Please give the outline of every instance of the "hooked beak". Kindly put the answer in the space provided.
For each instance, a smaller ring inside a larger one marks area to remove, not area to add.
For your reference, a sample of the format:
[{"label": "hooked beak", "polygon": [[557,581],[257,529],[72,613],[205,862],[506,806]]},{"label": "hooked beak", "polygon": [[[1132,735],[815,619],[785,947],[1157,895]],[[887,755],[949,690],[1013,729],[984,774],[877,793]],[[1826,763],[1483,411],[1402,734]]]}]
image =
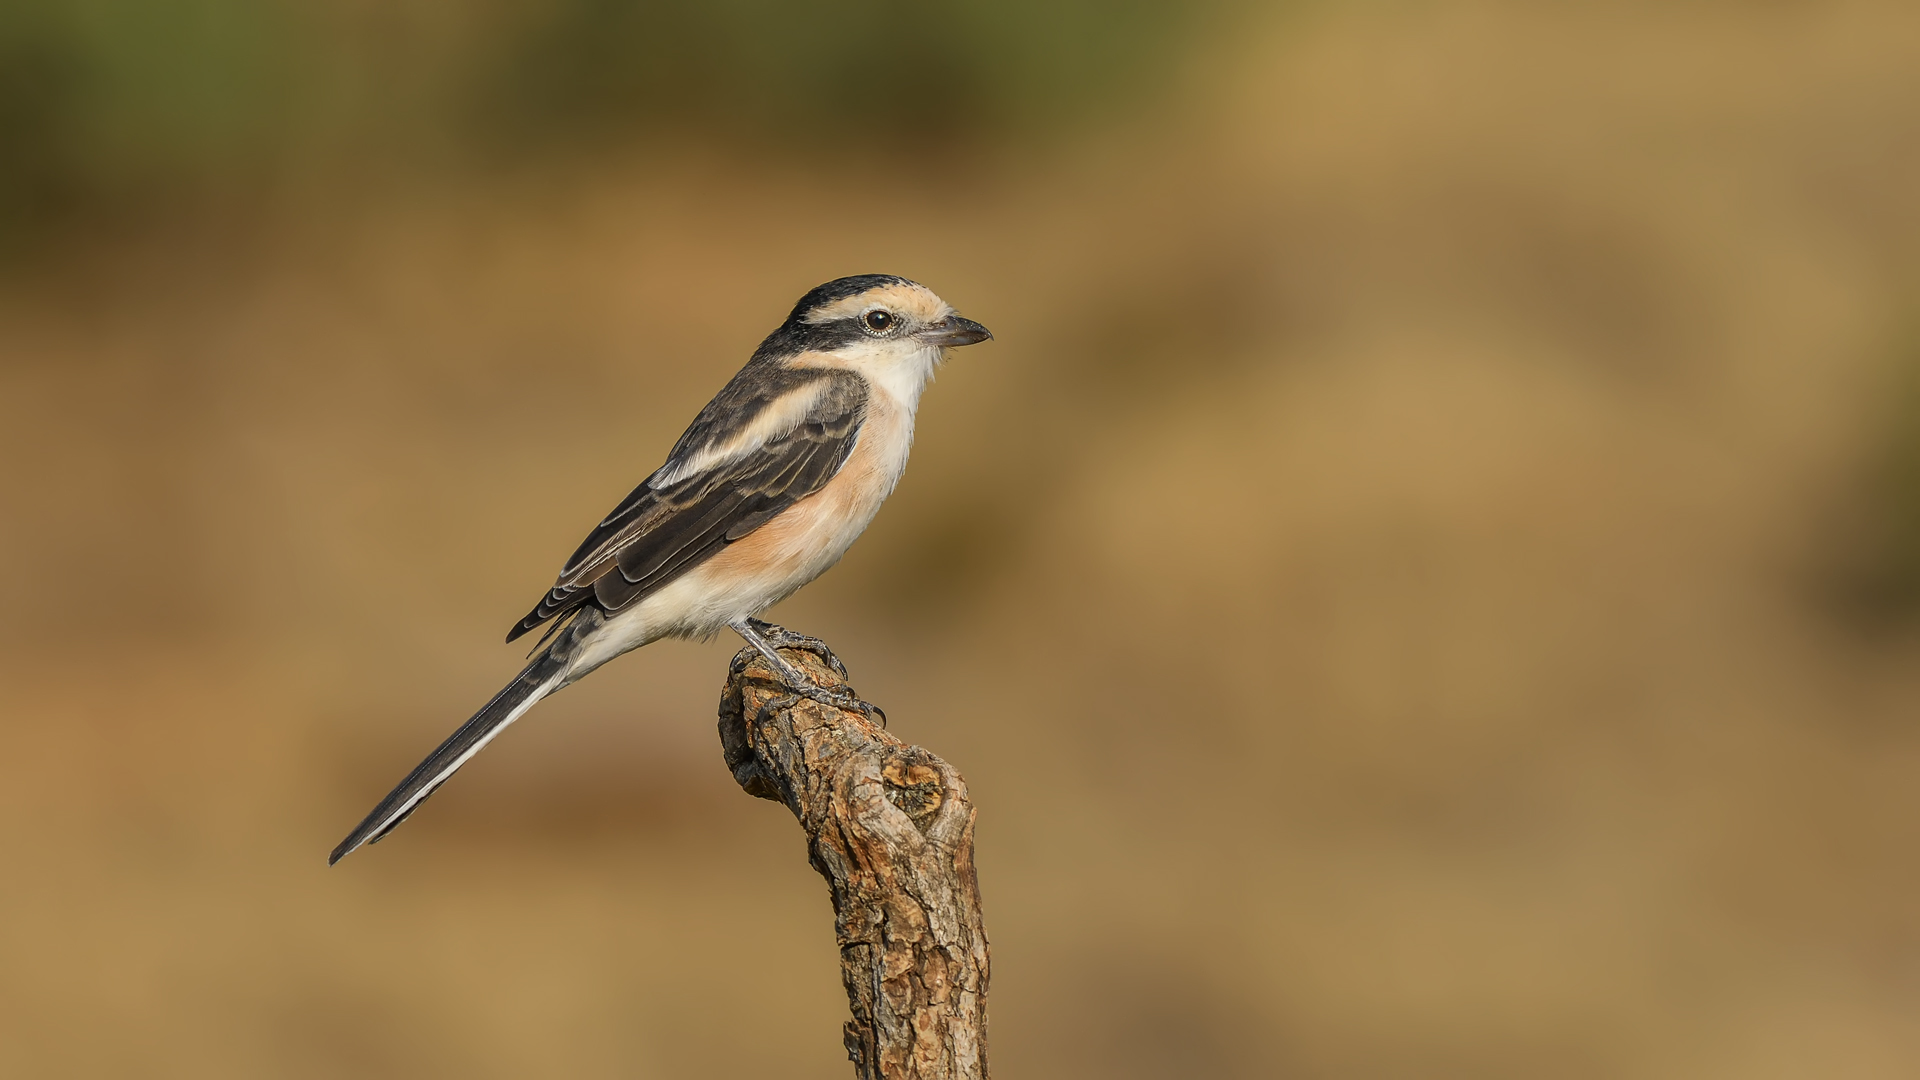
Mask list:
[{"label": "hooked beak", "polygon": [[940,347],[956,347],[968,345],[991,339],[993,335],[987,328],[976,322],[956,315],[950,315],[916,332],[914,337],[927,344]]}]

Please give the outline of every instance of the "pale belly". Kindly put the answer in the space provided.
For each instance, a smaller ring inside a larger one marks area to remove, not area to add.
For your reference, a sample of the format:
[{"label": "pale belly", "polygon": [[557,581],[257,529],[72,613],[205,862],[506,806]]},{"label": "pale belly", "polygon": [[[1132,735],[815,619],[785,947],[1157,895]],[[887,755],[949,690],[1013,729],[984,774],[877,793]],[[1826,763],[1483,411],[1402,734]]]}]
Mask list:
[{"label": "pale belly", "polygon": [[912,436],[912,417],[889,401],[879,408],[873,408],[845,465],[826,486],[629,609],[612,616],[582,652],[565,681],[570,682],[619,655],[664,637],[711,637],[736,619],[757,615],[832,568],[873,519],[903,472]]}]

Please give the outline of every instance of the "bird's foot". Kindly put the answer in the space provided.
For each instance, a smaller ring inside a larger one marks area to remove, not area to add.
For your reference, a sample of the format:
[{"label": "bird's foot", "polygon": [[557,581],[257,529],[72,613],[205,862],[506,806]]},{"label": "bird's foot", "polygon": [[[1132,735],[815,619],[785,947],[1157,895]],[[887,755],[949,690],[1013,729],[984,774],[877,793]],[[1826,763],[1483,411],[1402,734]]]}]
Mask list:
[{"label": "bird's foot", "polygon": [[761,711],[786,707],[801,697],[837,708],[859,711],[871,722],[877,722],[883,729],[887,723],[884,711],[860,698],[848,684],[833,689],[819,686],[777,652],[781,648],[794,648],[817,655],[842,681],[847,678],[847,670],[824,641],[755,619],[747,619],[733,627],[758,651],[792,692],[788,697],[769,702]]},{"label": "bird's foot", "polygon": [[843,680],[848,677],[847,669],[826,643],[820,639],[792,631],[782,626],[754,618],[747,618],[746,623],[774,648],[793,648],[812,653],[817,656]]},{"label": "bird's foot", "polygon": [[870,722],[876,722],[884,729],[888,724],[883,710],[859,697],[850,686],[828,689],[808,683],[804,686],[790,686],[796,695],[833,707],[861,712]]}]

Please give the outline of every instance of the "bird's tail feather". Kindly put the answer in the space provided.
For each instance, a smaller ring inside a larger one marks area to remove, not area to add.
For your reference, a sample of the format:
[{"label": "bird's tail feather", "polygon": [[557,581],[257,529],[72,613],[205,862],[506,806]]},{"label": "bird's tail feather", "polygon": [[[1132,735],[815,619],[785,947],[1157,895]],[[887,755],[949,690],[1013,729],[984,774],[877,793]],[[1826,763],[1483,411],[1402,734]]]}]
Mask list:
[{"label": "bird's tail feather", "polygon": [[570,666],[571,649],[558,648],[571,637],[565,637],[535,657],[529,665],[485,706],[462,725],[408,775],[329,855],[329,866],[364,844],[378,841],[407,818],[418,806],[491,740],[543,698],[561,686]]}]

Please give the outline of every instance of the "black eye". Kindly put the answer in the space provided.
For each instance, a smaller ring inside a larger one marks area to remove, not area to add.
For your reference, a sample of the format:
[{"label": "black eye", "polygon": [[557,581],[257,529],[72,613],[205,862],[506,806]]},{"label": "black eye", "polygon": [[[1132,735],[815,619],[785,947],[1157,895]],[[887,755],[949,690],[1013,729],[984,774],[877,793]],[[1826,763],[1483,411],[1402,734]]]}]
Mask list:
[{"label": "black eye", "polygon": [[885,332],[894,322],[894,317],[889,312],[882,310],[873,310],[863,315],[863,322],[868,329],[875,333]]}]

